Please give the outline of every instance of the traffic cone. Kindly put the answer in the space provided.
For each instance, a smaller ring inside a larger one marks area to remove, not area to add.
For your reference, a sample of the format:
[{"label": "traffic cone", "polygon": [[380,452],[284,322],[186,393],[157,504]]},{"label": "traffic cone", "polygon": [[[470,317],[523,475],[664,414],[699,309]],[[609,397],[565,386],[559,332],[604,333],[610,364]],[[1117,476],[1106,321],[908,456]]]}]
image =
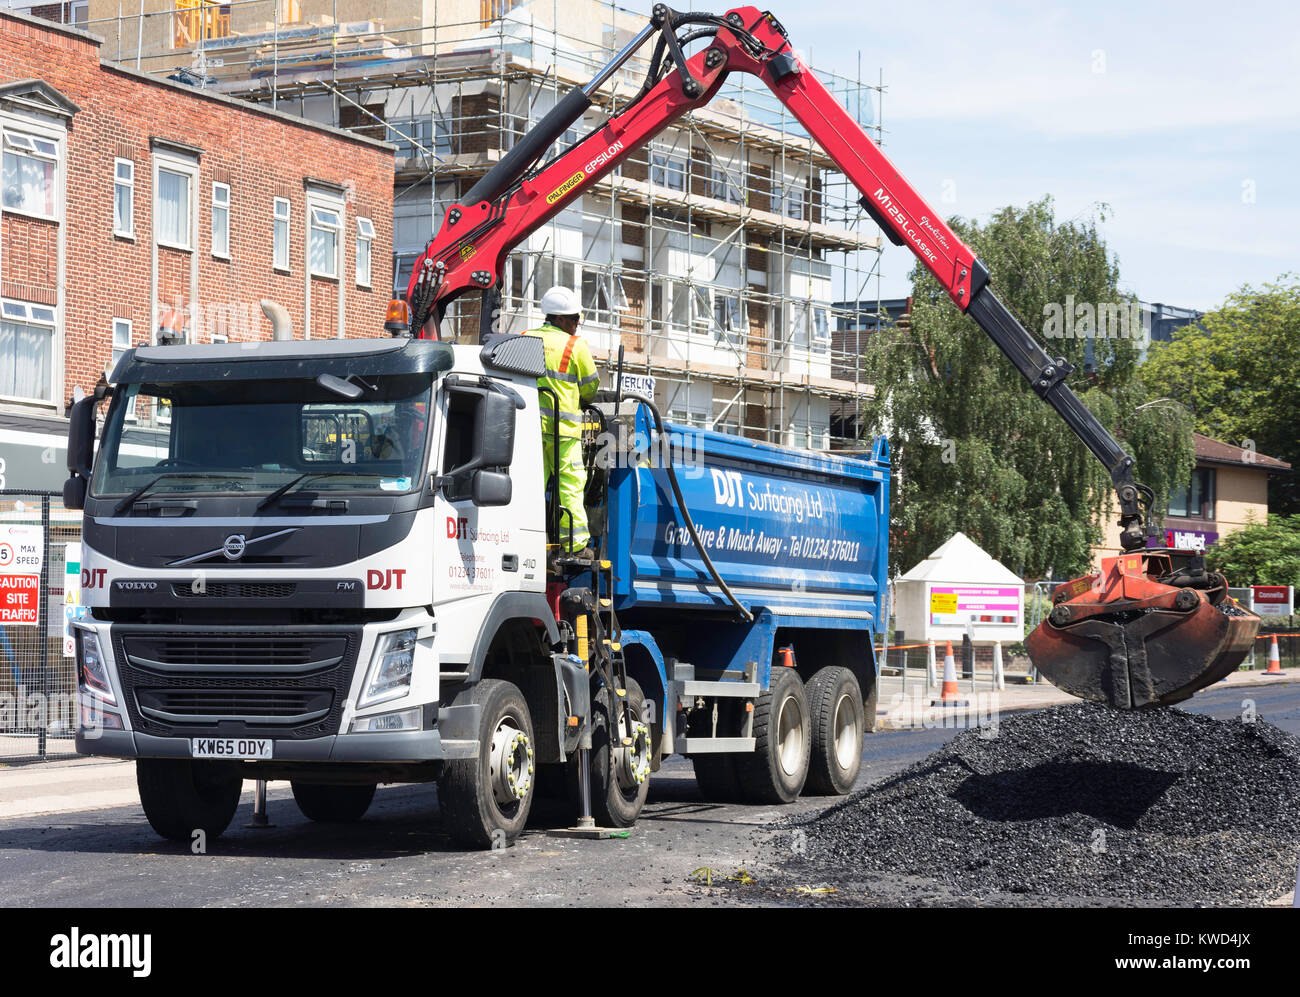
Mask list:
[{"label": "traffic cone", "polygon": [[951,641],[947,641],[945,651],[943,680],[940,699],[944,702],[953,701],[959,699],[959,693],[955,670],[955,661]]},{"label": "traffic cone", "polygon": [[1275,675],[1280,676],[1284,674],[1280,664],[1280,660],[1279,649],[1276,635],[1272,635],[1269,651],[1268,666],[1265,675]]}]

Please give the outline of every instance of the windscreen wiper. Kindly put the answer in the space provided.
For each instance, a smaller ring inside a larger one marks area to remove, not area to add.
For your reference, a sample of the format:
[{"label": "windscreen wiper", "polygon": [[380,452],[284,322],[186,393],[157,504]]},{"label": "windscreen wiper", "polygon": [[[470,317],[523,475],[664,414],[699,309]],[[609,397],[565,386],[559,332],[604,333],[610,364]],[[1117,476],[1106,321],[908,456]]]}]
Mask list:
[{"label": "windscreen wiper", "polygon": [[300,483],[308,479],[338,476],[376,476],[369,472],[350,471],[344,472],[334,471],[336,472],[306,472],[292,479],[269,494],[257,504],[255,511],[259,511],[278,500]]},{"label": "windscreen wiper", "polygon": [[119,514],[132,505],[146,494],[160,481],[166,478],[201,478],[224,477],[246,477],[247,475],[235,472],[166,472],[155,477],[147,483],[125,497],[114,509],[114,515]]}]

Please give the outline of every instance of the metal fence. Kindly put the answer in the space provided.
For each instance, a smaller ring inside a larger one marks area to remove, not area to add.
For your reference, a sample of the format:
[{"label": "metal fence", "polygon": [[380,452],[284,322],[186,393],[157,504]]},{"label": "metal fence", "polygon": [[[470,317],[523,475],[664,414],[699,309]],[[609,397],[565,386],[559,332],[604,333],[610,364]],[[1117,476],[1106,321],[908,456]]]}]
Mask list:
[{"label": "metal fence", "polygon": [[0,660],[0,764],[72,755],[77,712],[74,659],[65,638],[68,618],[79,611],[79,549],[81,530],[81,512],[65,509],[57,493],[0,489]]}]

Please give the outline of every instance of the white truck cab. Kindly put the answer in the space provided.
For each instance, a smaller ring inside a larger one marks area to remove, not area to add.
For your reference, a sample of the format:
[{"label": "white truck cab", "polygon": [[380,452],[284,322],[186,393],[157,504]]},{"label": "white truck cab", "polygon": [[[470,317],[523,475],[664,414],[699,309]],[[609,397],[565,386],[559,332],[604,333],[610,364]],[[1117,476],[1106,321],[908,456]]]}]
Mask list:
[{"label": "white truck cab", "polygon": [[[306,813],[324,819],[359,818],[378,782],[437,780],[463,762],[457,836],[483,843],[516,832],[508,804],[533,773],[539,749],[526,706],[484,734],[484,704],[471,694],[486,668],[515,655],[548,671],[552,715],[542,756],[563,758],[552,646],[559,637],[546,597],[546,542],[536,379],[542,368],[541,341],[514,337],[496,348],[407,340],[297,341],[136,349],[119,362],[97,457],[90,461],[96,398],[84,399],[73,416],[68,503],[84,509],[82,592],[89,613],[77,627],[81,715],[79,752],[138,758],[142,801],[152,825],[165,836],[187,838],[195,827],[219,833],[232,817],[243,778],[289,778]],[[475,774],[495,739],[501,776],[485,809]]]}]

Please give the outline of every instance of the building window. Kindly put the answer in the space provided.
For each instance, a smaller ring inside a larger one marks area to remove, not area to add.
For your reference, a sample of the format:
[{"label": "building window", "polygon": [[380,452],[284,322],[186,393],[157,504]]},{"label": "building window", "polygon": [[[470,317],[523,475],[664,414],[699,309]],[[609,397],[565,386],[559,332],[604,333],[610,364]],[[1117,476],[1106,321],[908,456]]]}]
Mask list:
[{"label": "building window", "polygon": [[231,190],[229,185],[224,183],[214,183],[212,187],[212,255],[228,259],[230,255],[230,210]]},{"label": "building window", "polygon": [[119,158],[114,160],[114,235],[133,238],[134,200],[134,161]]},{"label": "building window", "polygon": [[341,216],[339,211],[321,207],[310,207],[309,256],[310,271],[313,276],[337,278],[339,273],[338,261],[340,240]]},{"label": "building window", "polygon": [[399,158],[422,159],[427,153],[435,155],[447,155],[453,152],[450,124],[446,119],[426,115],[418,117],[388,119],[384,139],[398,146],[396,154]]},{"label": "building window", "polygon": [[159,165],[156,178],[155,211],[154,225],[157,242],[162,245],[185,250],[193,249],[191,234],[192,224],[192,192],[194,171]]},{"label": "building window", "polygon": [[409,284],[417,256],[410,254],[394,254],[394,285],[393,289],[395,297],[404,297]]},{"label": "building window", "polygon": [[288,199],[276,197],[274,201],[273,216],[273,265],[276,269],[288,271],[290,267],[289,236],[290,230],[290,217],[291,207]]},{"label": "building window", "polygon": [[123,354],[132,347],[132,322],[127,319],[118,318],[113,320],[112,361],[112,368],[115,369]]},{"label": "building window", "polygon": [[217,0],[174,0],[173,48],[192,49],[203,39],[227,38],[230,34],[231,5]]},{"label": "building window", "polygon": [[813,347],[820,352],[824,352],[829,348],[830,340],[830,335],[828,311],[825,307],[814,307],[812,312],[813,322]]},{"label": "building window", "polygon": [[714,318],[716,329],[716,338],[720,341],[726,341],[736,345],[742,345],[745,341],[745,332],[742,326],[741,301],[738,295],[720,293],[715,295],[713,302]]},{"label": "building window", "polygon": [[726,169],[719,167],[713,167],[710,188],[710,196],[716,199],[723,200],[736,204],[744,204],[744,195],[737,177]]},{"label": "building window", "polygon": [[58,158],[58,147],[55,141],[30,135],[6,131],[4,135],[3,170],[3,205],[7,209],[41,217],[52,218],[56,216],[56,173]]},{"label": "building window", "polygon": [[782,183],[779,179],[774,182],[771,203],[771,209],[774,213],[783,214],[791,218],[802,219],[804,215],[804,206],[806,198],[806,189],[800,182],[793,180]]},{"label": "building window", "polygon": [[357,223],[356,256],[356,283],[360,286],[370,288],[372,277],[371,273],[372,247],[374,236],[374,227],[371,219],[358,216]]},{"label": "building window", "polygon": [[1216,476],[1213,468],[1197,468],[1193,473],[1190,482],[1182,487],[1171,490],[1169,505],[1169,515],[1179,517],[1203,519],[1209,521],[1215,520],[1215,492]]},{"label": "building window", "polygon": [[53,402],[52,372],[55,313],[54,308],[5,300],[0,306],[0,396],[27,401]]},{"label": "building window", "polygon": [[683,158],[672,156],[662,153],[652,153],[651,158],[651,183],[679,191],[685,191],[686,183],[687,161]]}]

